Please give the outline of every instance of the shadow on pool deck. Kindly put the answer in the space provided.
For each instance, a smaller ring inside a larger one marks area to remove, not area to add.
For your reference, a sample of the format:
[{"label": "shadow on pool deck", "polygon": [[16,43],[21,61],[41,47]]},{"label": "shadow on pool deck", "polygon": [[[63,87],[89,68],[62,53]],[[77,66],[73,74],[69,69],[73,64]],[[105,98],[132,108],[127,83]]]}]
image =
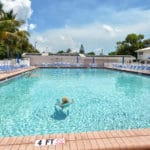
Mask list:
[{"label": "shadow on pool deck", "polygon": [[55,105],[55,110],[53,114],[52,113],[51,118],[55,119],[56,120],[63,120],[69,115],[69,111],[68,109],[66,113],[63,109],[58,109]]}]

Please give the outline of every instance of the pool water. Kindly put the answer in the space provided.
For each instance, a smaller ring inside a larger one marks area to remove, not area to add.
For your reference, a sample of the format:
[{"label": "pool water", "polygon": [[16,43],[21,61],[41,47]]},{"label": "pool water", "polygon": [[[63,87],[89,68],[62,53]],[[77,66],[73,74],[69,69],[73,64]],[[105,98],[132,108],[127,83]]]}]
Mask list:
[{"label": "pool water", "polygon": [[[77,132],[122,129],[143,128],[150,128],[150,77],[122,72],[102,69],[40,69],[33,72],[34,76],[29,77],[25,75],[16,78],[10,81],[0,84],[0,136],[11,136],[30,135],[41,134],[62,133]],[[67,96],[71,99],[74,98],[75,102],[63,110],[56,106],[57,99],[61,100],[62,96]]]}]

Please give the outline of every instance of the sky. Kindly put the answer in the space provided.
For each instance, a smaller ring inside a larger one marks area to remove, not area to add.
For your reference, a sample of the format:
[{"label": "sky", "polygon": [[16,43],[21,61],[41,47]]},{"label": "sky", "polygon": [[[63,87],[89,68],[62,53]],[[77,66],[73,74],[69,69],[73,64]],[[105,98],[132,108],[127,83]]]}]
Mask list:
[{"label": "sky", "polygon": [[86,52],[94,51],[98,54],[103,50],[104,54],[107,54],[112,51],[116,50],[116,42],[124,40],[127,34],[133,33],[140,34],[144,34],[145,38],[150,38],[150,0],[0,0],[4,4],[4,8],[6,11],[12,9],[17,15],[17,19],[22,19],[26,21],[25,25],[20,28],[25,29],[29,31],[31,35],[30,40],[33,45],[42,52],[57,52],[60,50],[66,50],[70,47],[74,51],[79,51],[81,43],[84,47]]}]

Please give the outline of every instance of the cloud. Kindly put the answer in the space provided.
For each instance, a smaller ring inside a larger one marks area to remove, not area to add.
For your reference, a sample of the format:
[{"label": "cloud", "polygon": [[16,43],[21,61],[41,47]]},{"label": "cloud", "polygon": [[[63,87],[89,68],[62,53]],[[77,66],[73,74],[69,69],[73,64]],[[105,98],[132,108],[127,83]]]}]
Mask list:
[{"label": "cloud", "polygon": [[[100,51],[100,49],[97,49],[100,47],[104,49],[108,49],[109,47],[108,43],[111,41],[115,43],[115,41],[114,37],[116,37],[117,39],[118,33],[114,28],[109,25],[105,25],[98,23],[92,23],[94,24],[90,24],[82,26],[65,28],[55,29],[48,30],[42,33],[33,33],[31,39],[31,40],[33,44],[36,40],[37,42],[37,48],[38,48],[42,51],[44,51],[45,47],[49,47],[49,50],[53,52],[55,52],[59,50],[65,50],[68,48],[70,48],[75,51],[79,50],[81,44],[83,44],[86,50],[89,51],[94,51],[92,50]],[[112,34],[113,31],[113,36]]]},{"label": "cloud", "polygon": [[8,11],[12,9],[13,9],[14,13],[14,14],[18,14],[16,15],[16,19],[21,20],[22,20],[26,21],[25,25],[22,26],[21,29],[25,29],[27,30],[28,28],[33,29],[35,28],[35,25],[33,24],[28,25],[28,20],[31,16],[33,12],[32,8],[31,7],[31,1],[29,0],[0,0],[0,1],[3,5],[3,9],[6,11]]},{"label": "cloud", "polygon": [[113,33],[114,31],[114,30],[111,26],[107,25],[102,25],[102,27],[105,31],[109,33]]},{"label": "cloud", "polygon": [[36,28],[36,24],[29,24],[29,29],[32,30]]},{"label": "cloud", "polygon": [[106,54],[111,51],[115,50],[116,42],[119,41],[124,40],[127,34],[132,33],[138,33],[136,34],[143,33],[147,33],[149,30],[150,23],[144,24],[146,23],[143,23],[128,25],[113,26],[99,23],[94,23],[86,25],[85,25],[81,27],[74,27],[64,28],[54,29],[48,30],[42,33],[38,33],[38,32],[32,34],[31,39],[30,39],[33,44],[36,40],[37,42],[37,47],[40,51],[44,51],[46,46],[50,50],[48,51],[55,52],[59,50],[67,50],[65,49],[70,48],[75,51],[79,50],[81,44],[83,44],[87,53],[89,51],[94,51],[98,54],[103,48],[105,54]]},{"label": "cloud", "polygon": [[[87,24],[87,23],[83,25],[72,25],[68,24],[63,27],[58,28],[54,29],[50,29],[39,33],[37,32],[32,33],[31,39],[30,39],[33,44],[35,40],[36,41],[38,42],[38,47],[41,51],[46,48],[44,47],[49,47],[49,50],[55,52],[59,50],[65,50],[68,48],[70,48],[74,50],[78,50],[79,49],[81,44],[83,44],[87,52],[95,50],[97,52],[103,49],[105,54],[116,49],[116,42],[124,40],[127,35],[128,34],[133,33],[140,34],[144,34],[146,38],[150,38],[149,25],[150,27],[150,10],[145,10],[139,9],[135,8],[137,9],[131,9],[127,11],[122,11],[118,12],[114,11],[108,14],[106,14],[106,20],[102,22],[102,21],[98,19]],[[38,39],[42,39],[42,41],[40,40]]]},{"label": "cloud", "polygon": [[[123,9],[119,10],[110,6],[106,7],[97,4],[96,1],[90,1],[90,5],[86,5],[89,3],[85,3],[84,7],[78,7],[82,5],[73,0],[73,2],[76,7],[70,7],[70,4],[66,3],[61,4],[61,2],[56,1],[58,6],[61,11],[56,11],[56,7],[52,7],[53,3],[49,6],[48,12],[49,10],[49,15],[47,15],[46,7],[44,7],[44,13],[40,10],[39,16],[34,15],[34,20],[39,21],[38,27],[37,25],[31,22],[29,25],[28,21],[31,17],[33,11],[31,7],[31,0],[0,0],[4,5],[4,9],[7,10],[13,9],[16,14],[17,12],[17,19],[22,19],[26,21],[26,24],[21,29],[35,30],[31,32],[31,36],[30,40],[34,46],[35,42],[37,42],[36,46],[40,51],[44,51],[48,48],[49,51],[55,52],[59,50],[66,50],[68,47],[75,51],[79,50],[81,44],[83,44],[85,48],[86,52],[94,50],[97,54],[103,48],[106,55],[109,51],[115,50],[116,42],[124,40],[127,34],[131,33],[135,33],[139,34],[140,33],[145,35],[149,38],[150,34],[149,30],[150,22],[150,10],[146,9],[137,8],[133,8]],[[49,24],[47,20],[52,20]],[[52,18],[44,18],[50,16]],[[36,29],[39,28],[40,32]],[[91,12],[91,6],[93,8]],[[40,19],[40,13],[42,14]],[[116,6],[116,3],[113,4]],[[90,9],[86,9],[89,7]]]}]

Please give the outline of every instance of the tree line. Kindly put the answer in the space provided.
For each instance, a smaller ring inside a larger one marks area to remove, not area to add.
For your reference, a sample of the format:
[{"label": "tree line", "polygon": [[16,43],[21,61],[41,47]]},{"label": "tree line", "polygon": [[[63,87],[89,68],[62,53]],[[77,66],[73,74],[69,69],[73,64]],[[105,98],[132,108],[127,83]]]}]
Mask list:
[{"label": "tree line", "polygon": [[120,41],[119,41],[115,44],[117,44],[116,51],[113,51],[108,54],[111,55],[131,55],[136,57],[136,52],[134,51],[140,49],[150,46],[150,39],[144,39],[144,35],[142,34],[138,34],[138,35],[134,33],[130,34],[128,34],[125,39],[126,40]]},{"label": "tree line", "polygon": [[26,22],[23,20],[17,20],[16,18],[16,14],[14,14],[13,10],[7,11],[9,12],[4,11],[3,6],[4,5],[0,3],[0,59],[9,58],[15,58],[17,54],[21,56],[22,53],[27,52],[31,53],[38,52],[38,50],[34,48],[34,46],[29,42],[29,38],[30,34],[25,30],[20,30],[20,27]]},{"label": "tree line", "polygon": [[[79,50],[79,52],[73,52],[76,53],[84,54],[91,56],[95,56],[96,55],[94,51],[93,51],[86,53],[85,53],[85,49],[82,43]],[[68,53],[72,53],[71,47],[70,49],[69,47],[66,51],[62,50],[58,51],[57,54],[63,54]],[[101,54],[100,53],[100,55],[101,55]]]},{"label": "tree line", "polygon": [[[119,41],[116,43],[117,47],[116,45],[116,50],[109,53],[108,55],[128,55],[135,56],[136,58],[136,54],[135,50],[141,49],[149,46],[150,48],[150,39],[144,39],[144,35],[143,34],[139,34],[131,33],[133,34],[128,34],[125,39],[126,40],[120,41]],[[96,55],[94,51],[91,51],[87,53],[85,53],[85,50],[83,44],[81,44],[79,51],[79,53],[84,54],[91,56],[95,56]],[[70,53],[71,51],[70,47],[66,52],[62,50],[63,51],[58,51],[59,54],[66,53]],[[98,54],[101,56],[104,54],[102,53]]]}]

